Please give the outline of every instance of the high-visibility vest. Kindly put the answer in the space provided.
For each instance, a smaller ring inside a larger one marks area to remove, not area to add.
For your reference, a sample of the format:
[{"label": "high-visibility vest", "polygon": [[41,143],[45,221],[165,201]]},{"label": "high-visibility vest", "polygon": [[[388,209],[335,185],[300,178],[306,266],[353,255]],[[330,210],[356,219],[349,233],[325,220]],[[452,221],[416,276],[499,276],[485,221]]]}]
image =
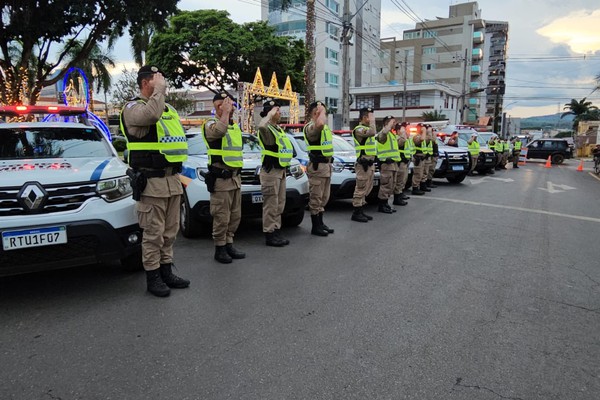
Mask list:
[{"label": "high-visibility vest", "polygon": [[374,136],[365,138],[364,144],[361,144],[355,135],[355,131],[358,129],[371,129],[368,127],[360,124],[353,129],[352,135],[354,140],[356,155],[357,159],[362,155],[371,156],[375,156],[377,153],[376,141]]},{"label": "high-visibility vest", "polygon": [[522,142],[520,141],[515,141],[514,146],[514,151],[520,151],[522,146]]},{"label": "high-visibility vest", "polygon": [[219,144],[217,141],[209,142],[206,137],[206,124],[210,121],[219,121],[215,118],[208,119],[203,126],[203,137],[207,146],[209,159],[208,165],[212,165],[216,162],[221,161],[226,165],[233,168],[243,168],[243,147],[242,132],[238,124],[229,125],[227,131]]},{"label": "high-visibility vest", "polygon": [[426,139],[424,142],[424,146],[422,145],[424,155],[425,154],[433,155],[433,141],[431,140],[427,141]]},{"label": "high-visibility vest", "polygon": [[[129,134],[123,120],[123,109],[120,114],[120,129],[127,141],[127,145],[129,162],[132,167],[163,168],[172,164],[182,163],[187,160],[188,146],[185,131],[180,121],[177,111],[171,106],[167,104],[160,118],[155,125],[151,126],[148,134],[141,138],[135,137]],[[132,101],[142,104],[147,104],[143,99],[137,98]],[[155,157],[159,154],[162,155],[163,159]]]},{"label": "high-visibility vest", "polygon": [[504,142],[503,145],[503,150],[504,152],[508,152],[510,149],[510,143],[508,142]]},{"label": "high-visibility vest", "polygon": [[394,134],[388,131],[386,142],[382,144],[378,140],[376,145],[377,151],[377,158],[381,161],[385,161],[389,159],[397,162],[401,161],[398,143]]},{"label": "high-visibility vest", "polygon": [[280,127],[269,124],[268,127],[270,131],[273,135],[276,141],[277,151],[268,150],[263,143],[260,137],[260,133],[258,136],[262,156],[261,161],[264,162],[266,156],[272,157],[276,159],[281,167],[286,167],[290,165],[293,154],[293,147],[291,142],[284,130]]},{"label": "high-visibility vest", "polygon": [[424,142],[422,141],[420,146],[417,146],[414,141],[415,140],[411,137],[410,139],[412,151],[412,155],[414,155],[418,153],[425,154],[425,152],[423,146]]},{"label": "high-visibility vest", "polygon": [[480,151],[480,146],[477,140],[473,140],[471,144],[468,144],[468,148],[470,155],[475,157],[479,155]]},{"label": "high-visibility vest", "polygon": [[412,156],[413,152],[412,145],[409,139],[406,139],[404,142],[403,147],[401,150],[399,147],[399,153],[405,157],[403,158],[410,160],[410,159]]},{"label": "high-visibility vest", "polygon": [[307,146],[307,151],[313,154],[318,155],[322,155],[326,157],[330,157],[333,156],[333,144],[332,133],[329,127],[326,124],[321,131],[321,134],[319,144],[314,144],[310,143],[306,135],[306,128],[314,122],[310,122],[303,127],[304,138]]}]

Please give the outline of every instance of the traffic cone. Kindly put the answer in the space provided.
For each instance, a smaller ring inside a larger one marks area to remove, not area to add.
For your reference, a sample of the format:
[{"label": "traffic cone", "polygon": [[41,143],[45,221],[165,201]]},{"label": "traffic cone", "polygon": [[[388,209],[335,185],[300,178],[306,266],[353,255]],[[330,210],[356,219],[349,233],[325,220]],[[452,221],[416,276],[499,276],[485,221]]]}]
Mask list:
[{"label": "traffic cone", "polygon": [[582,158],[580,161],[580,163],[576,170],[579,171],[583,171],[583,162],[584,162]]},{"label": "traffic cone", "polygon": [[545,168],[551,168],[551,156],[548,156],[547,160],[545,164]]}]

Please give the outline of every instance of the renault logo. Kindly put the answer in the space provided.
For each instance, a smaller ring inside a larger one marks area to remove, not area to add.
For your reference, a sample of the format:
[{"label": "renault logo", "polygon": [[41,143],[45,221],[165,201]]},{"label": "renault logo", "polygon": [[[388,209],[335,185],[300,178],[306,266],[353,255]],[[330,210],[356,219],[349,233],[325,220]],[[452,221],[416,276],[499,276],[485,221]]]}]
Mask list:
[{"label": "renault logo", "polygon": [[39,183],[35,182],[28,182],[23,185],[21,190],[18,195],[18,199],[22,206],[27,210],[33,211],[41,209],[47,198],[47,193]]}]

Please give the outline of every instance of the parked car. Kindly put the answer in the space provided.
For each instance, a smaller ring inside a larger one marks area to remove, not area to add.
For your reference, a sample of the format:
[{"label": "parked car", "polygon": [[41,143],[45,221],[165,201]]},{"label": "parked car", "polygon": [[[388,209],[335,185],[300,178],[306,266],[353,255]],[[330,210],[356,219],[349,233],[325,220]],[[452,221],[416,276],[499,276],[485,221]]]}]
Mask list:
[{"label": "parked car", "polygon": [[534,140],[525,146],[527,149],[527,159],[546,159],[550,156],[552,164],[562,164],[565,158],[566,159],[572,158],[573,154],[573,149],[565,139],[556,139],[545,138]]},{"label": "parked car", "polygon": [[439,138],[437,138],[439,156],[436,165],[436,167],[433,178],[444,178],[451,183],[460,183],[465,179],[469,171],[470,163],[470,156],[467,150],[445,145],[443,141]]},{"label": "parked car", "polygon": [[[119,260],[126,269],[141,269],[141,230],[138,225],[129,177],[125,174],[129,167],[122,161],[106,136],[93,126],[77,122],[17,122],[0,124],[0,230],[2,241],[0,252],[0,275],[10,275],[49,269],[65,268],[92,263]],[[63,115],[82,115],[86,110],[59,106],[8,106],[0,108],[0,114],[7,115],[53,113]]]},{"label": "parked car", "polygon": [[[468,126],[458,125],[449,125],[438,131],[438,135],[446,144],[448,139],[455,131],[457,135],[457,147],[468,152],[468,141],[474,133],[477,134],[477,140],[480,146],[480,152],[475,169],[479,174],[494,174],[494,170],[497,160],[496,154],[488,146],[484,136],[480,136],[481,133]],[[469,164],[469,170],[471,167]]]},{"label": "parked car", "polygon": [[[181,205],[180,230],[185,237],[195,237],[201,234],[212,232],[212,218],[210,214],[210,196],[203,178],[200,172],[208,172],[208,158],[206,145],[202,137],[201,129],[187,132],[188,146],[188,159],[183,165],[180,178],[184,187],[184,194]],[[262,206],[263,200],[259,177],[261,165],[261,151],[258,140],[253,134],[243,134],[243,143],[244,165],[241,172],[242,188],[242,218],[257,218],[262,216]],[[286,203],[282,218],[282,225],[287,226],[297,226],[303,222],[305,207],[308,201],[308,180],[303,167],[295,157],[287,169],[286,188]]]}]

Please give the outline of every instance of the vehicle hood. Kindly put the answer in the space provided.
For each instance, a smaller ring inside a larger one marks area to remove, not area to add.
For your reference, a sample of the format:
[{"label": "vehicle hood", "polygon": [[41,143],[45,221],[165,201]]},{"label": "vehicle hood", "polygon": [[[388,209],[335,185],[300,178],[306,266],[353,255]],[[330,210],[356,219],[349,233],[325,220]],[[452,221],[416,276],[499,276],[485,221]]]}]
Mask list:
[{"label": "vehicle hood", "polygon": [[458,148],[450,146],[438,145],[438,150],[440,153],[445,152],[443,153],[454,154],[463,154],[468,152],[466,149],[462,148]]},{"label": "vehicle hood", "polygon": [[72,182],[86,182],[117,177],[124,176],[128,166],[116,157],[95,157],[93,158],[79,158],[67,159],[63,158],[45,159],[0,160],[0,181],[2,186],[19,186],[28,181],[35,181],[44,185],[49,184],[62,184]]}]

